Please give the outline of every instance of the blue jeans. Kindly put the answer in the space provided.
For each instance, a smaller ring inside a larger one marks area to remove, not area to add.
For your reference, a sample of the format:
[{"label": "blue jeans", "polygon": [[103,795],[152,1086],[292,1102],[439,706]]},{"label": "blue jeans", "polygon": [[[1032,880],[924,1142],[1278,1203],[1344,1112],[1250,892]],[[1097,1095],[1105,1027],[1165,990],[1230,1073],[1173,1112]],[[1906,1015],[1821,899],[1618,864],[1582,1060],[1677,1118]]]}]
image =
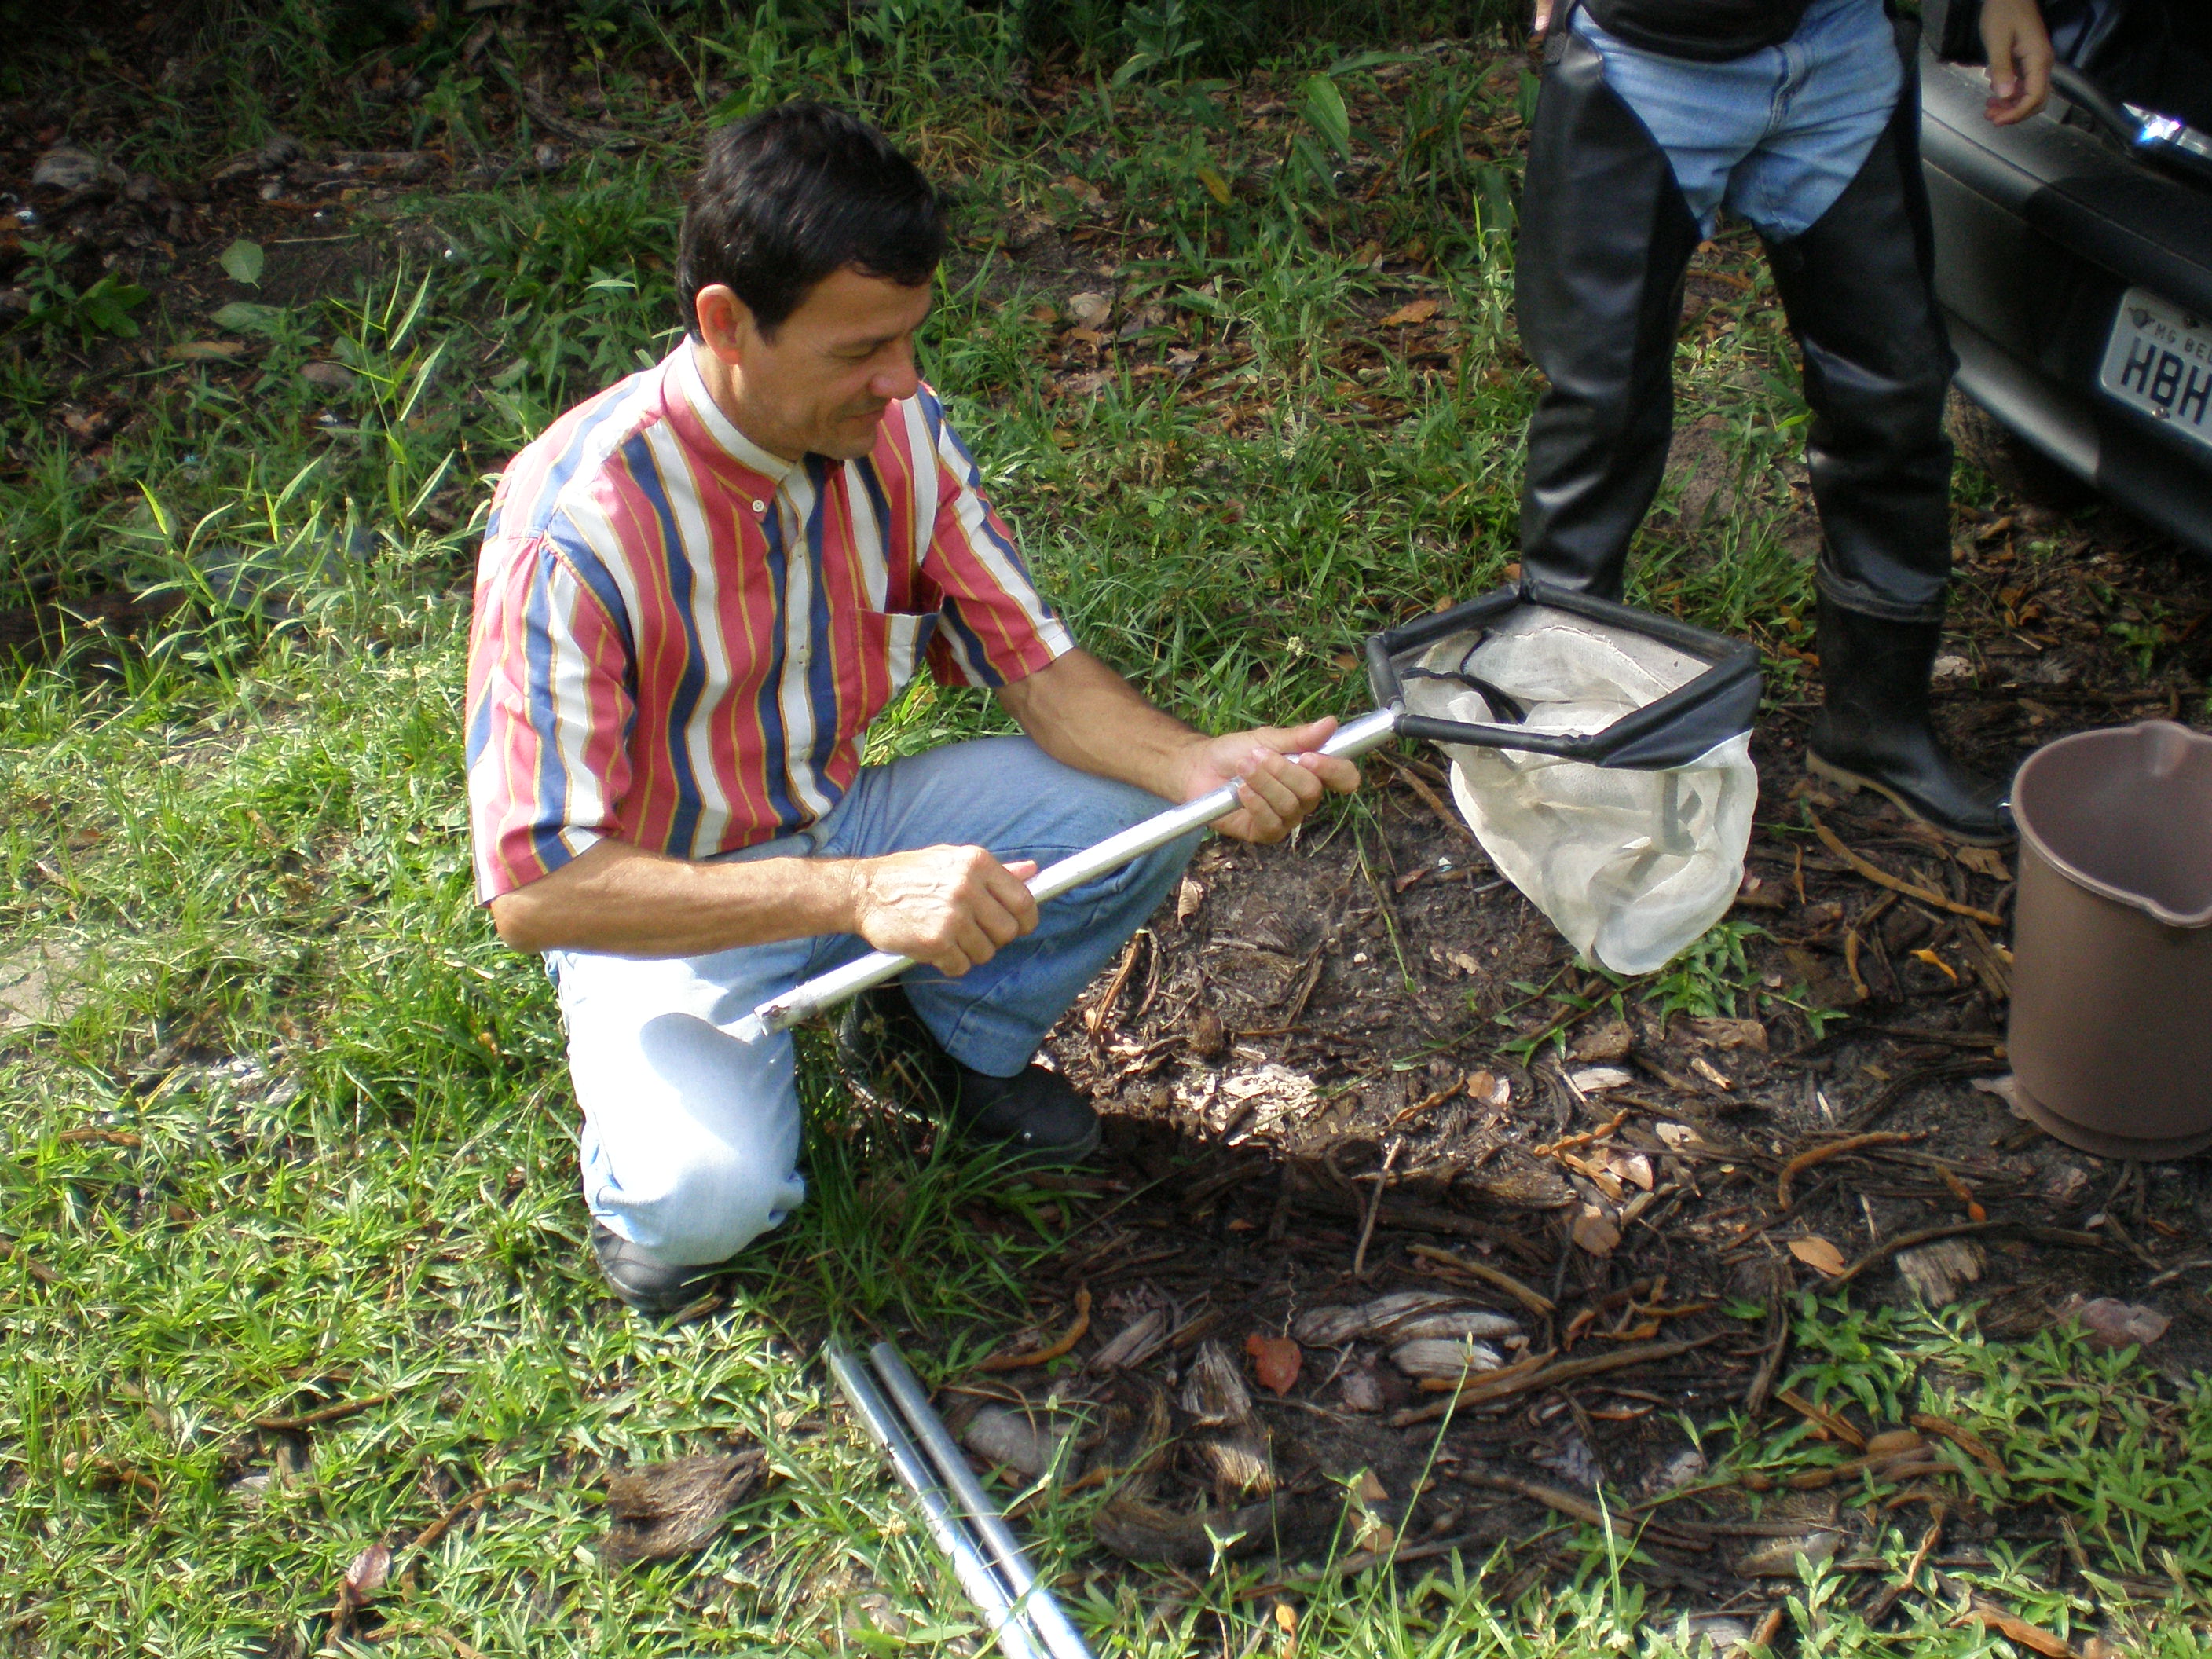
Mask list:
[{"label": "blue jeans", "polygon": [[[568,1033],[571,1075],[584,1119],[580,1150],[584,1199],[595,1218],[670,1266],[720,1262],[780,1222],[804,1199],[793,1039],[782,1032],[749,1044],[732,1033],[757,1004],[869,950],[864,939],[843,934],[741,947],[697,957],[639,960],[574,951],[547,952]],[[863,770],[841,802],[810,829],[732,856],[745,860],[789,857],[866,858],[935,845],[982,845],[1006,862],[1029,857],[1047,865],[1157,812],[1166,804],[1141,790],[1076,771],[1050,758],[1025,738],[997,738],[951,745]],[[1199,840],[1195,834],[1042,906],[1038,928],[957,980],[920,968],[902,981],[913,1006],[949,1053],[975,1071],[1009,1077],[1024,1067],[1060,1013],[1172,888]]]},{"label": "blue jeans", "polygon": [[1601,55],[1607,84],[1630,106],[1665,153],[1702,234],[1712,235],[1720,208],[1750,222],[1771,241],[1802,235],[1821,216],[1856,175],[1896,104],[1904,80],[1893,32],[1880,0],[1814,0],[1789,41],[1723,63],[1698,62],[1644,51],[1618,40],[1577,6],[1571,27]]}]

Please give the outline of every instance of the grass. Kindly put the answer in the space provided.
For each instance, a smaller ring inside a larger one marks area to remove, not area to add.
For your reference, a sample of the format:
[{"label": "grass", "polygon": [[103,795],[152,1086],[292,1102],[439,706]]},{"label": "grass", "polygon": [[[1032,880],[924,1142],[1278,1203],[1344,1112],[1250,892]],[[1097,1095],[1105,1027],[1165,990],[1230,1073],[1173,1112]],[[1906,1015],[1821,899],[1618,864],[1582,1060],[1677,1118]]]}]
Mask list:
[{"label": "grass", "polygon": [[[856,100],[958,184],[968,205],[926,352],[1042,576],[1092,643],[1189,718],[1218,725],[1363,707],[1352,653],[1366,631],[1497,583],[1513,553],[1517,437],[1534,387],[1510,325],[1511,150],[1525,77],[1501,40],[1419,41],[1446,9],[1313,8],[1317,32],[1250,45],[1255,9],[1079,5],[1028,18],[927,0],[888,0],[846,36],[801,5],[724,15],[599,5],[470,70],[454,17],[395,40],[376,7],[214,9],[182,90],[96,85],[86,107],[131,119],[125,160],[191,173],[283,127],[330,142],[489,146],[480,95],[538,53],[594,85],[647,143],[538,179],[422,196],[360,224],[367,254],[344,287],[212,319],[155,293],[112,327],[82,284],[0,343],[0,605],[126,590],[177,601],[129,644],[90,624],[0,684],[0,937],[64,969],[46,1020],[0,1036],[0,1654],[296,1655],[318,1650],[348,1565],[373,1541],[402,1550],[374,1651],[398,1655],[963,1650],[973,1629],[869,1451],[827,1412],[811,1341],[830,1326],[898,1333],[941,1365],[1005,1334],[1031,1262],[1080,1219],[949,1157],[915,1126],[860,1113],[810,1066],[810,1203],[748,1263],[727,1313],[667,1333],[617,1318],[587,1268],[559,1029],[541,973],[495,943],[468,895],[457,719],[471,544],[489,472],[562,406],[665,349],[674,178],[702,122],[803,92]],[[2139,1652],[2196,1651],[2209,1472],[2203,1402],[2052,1334],[2017,1350],[1980,1344],[1966,1324],[1805,1309],[1802,1388],[1901,1407],[1915,1390],[1981,1431],[2063,1514],[2115,1596],[2152,1597]],[[1588,1655],[1686,1651],[1592,1533],[1571,1581],[1531,1578],[1514,1559],[1268,1588],[1251,1570],[1149,1580],[1079,1569],[1066,1593],[1103,1654]],[[1778,433],[1802,417],[1774,323],[1758,294],[1714,311],[1684,362],[1686,407],[1724,416],[1747,482],[1716,548],[1653,531],[1639,563],[1645,599],[1705,623],[1800,641],[1807,571],[1778,539]],[[598,1474],[744,1435],[769,1447],[775,1477],[701,1559],[629,1575],[599,1564]],[[1940,1595],[1905,1632],[1870,1633],[1833,1611],[1834,1574],[1802,1585],[1790,1613],[1805,1652],[1993,1651]],[[1043,127],[1016,119],[1007,85],[1025,32],[1082,69],[1082,86]],[[993,725],[988,704],[921,687],[878,727],[879,753]],[[2055,1628],[2088,1612],[2040,1583],[2040,1560],[1952,1573]],[[1142,337],[1104,361],[1061,343],[1069,294],[1110,291]],[[1822,1448],[1725,1424],[1695,1425],[1747,1468],[1817,1464]],[[95,466],[56,416],[105,398],[137,411]],[[1086,1559],[1087,1510],[1064,1501],[1031,1523],[1048,1561]],[[468,1493],[500,1493],[414,1564],[402,1547]],[[1439,307],[1425,357],[1378,319],[1413,297]],[[250,1425],[349,1401],[362,1408],[300,1432]],[[27,54],[0,72],[19,93],[64,71]],[[350,371],[342,387],[301,378],[311,362]]]}]

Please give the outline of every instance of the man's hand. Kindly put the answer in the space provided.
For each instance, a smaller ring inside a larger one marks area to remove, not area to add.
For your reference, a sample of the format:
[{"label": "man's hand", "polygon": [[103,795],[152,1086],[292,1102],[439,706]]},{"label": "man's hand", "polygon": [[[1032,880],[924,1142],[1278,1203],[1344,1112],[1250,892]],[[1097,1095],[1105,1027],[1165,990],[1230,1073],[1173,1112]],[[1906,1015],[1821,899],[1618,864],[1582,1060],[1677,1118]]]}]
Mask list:
[{"label": "man's hand", "polygon": [[915,958],[954,978],[992,959],[998,949],[1036,928],[1038,906],[1024,884],[1038,867],[1031,860],[1002,865],[985,849],[970,846],[939,846],[855,862],[851,866],[854,884],[852,930],[878,949]]},{"label": "man's hand", "polygon": [[2014,125],[2036,113],[2048,100],[2054,52],[2035,0],[1983,0],[1979,28],[1985,50],[1990,94],[1985,107],[1986,119],[1999,126]]},{"label": "man's hand", "polygon": [[1192,742],[1182,799],[1194,799],[1233,781],[1239,784],[1240,809],[1215,822],[1213,828],[1224,836],[1261,844],[1280,842],[1319,804],[1327,789],[1349,793],[1359,787],[1360,774],[1351,760],[1317,753],[1339,724],[1331,717],[1294,728],[1259,728]]},{"label": "man's hand", "polygon": [[1531,38],[1540,41],[1547,37],[1554,9],[1554,0],[1534,0],[1531,26]]}]

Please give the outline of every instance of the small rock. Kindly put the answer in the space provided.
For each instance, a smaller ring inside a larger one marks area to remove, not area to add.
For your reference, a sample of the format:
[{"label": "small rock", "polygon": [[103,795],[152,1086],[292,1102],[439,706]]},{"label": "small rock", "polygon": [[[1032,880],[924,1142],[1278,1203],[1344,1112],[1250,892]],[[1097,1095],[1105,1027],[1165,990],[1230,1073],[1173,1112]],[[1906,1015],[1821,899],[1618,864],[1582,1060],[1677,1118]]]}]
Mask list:
[{"label": "small rock", "polygon": [[1761,1053],[1767,1052],[1769,1044],[1767,1029],[1758,1019],[1717,1017],[1692,1018],[1689,1023],[1691,1032],[1698,1040],[1723,1050],[1747,1048]]},{"label": "small rock", "polygon": [[1616,1019],[1583,1032],[1577,1040],[1571,1049],[1571,1059],[1589,1061],[1614,1061],[1627,1057],[1633,1045],[1634,1034],[1626,1021]]},{"label": "small rock", "polygon": [[312,385],[331,391],[343,391],[350,388],[356,380],[354,372],[337,362],[322,361],[307,363],[299,371],[300,378]]},{"label": "small rock", "polygon": [[1682,1651],[1706,1659],[1741,1659],[1753,1647],[1756,1633],[1751,1621],[1737,1615],[1716,1612],[1683,1614],[1682,1621]]},{"label": "small rock", "polygon": [[1055,1453],[1073,1425],[1054,1425],[997,1405],[985,1404],[978,1408],[961,1433],[961,1443],[985,1462],[1011,1468],[1034,1480],[1052,1466]]},{"label": "small rock", "polygon": [[1838,1553],[1844,1540],[1841,1532],[1824,1528],[1779,1538],[1761,1540],[1750,1547],[1737,1561],[1737,1571],[1747,1577],[1799,1577],[1801,1563],[1815,1566],[1826,1564]]},{"label": "small rock", "polygon": [[1487,1344],[1470,1338],[1456,1339],[1423,1339],[1402,1342],[1390,1351],[1390,1359],[1404,1374],[1415,1378],[1455,1382],[1469,1373],[1498,1370],[1504,1364],[1501,1354]]},{"label": "small rock", "polygon": [[1633,1074],[1626,1070],[1613,1066],[1599,1066],[1583,1068],[1568,1074],[1568,1082],[1584,1094],[1597,1093],[1627,1086],[1634,1081]]},{"label": "small rock", "polygon": [[1695,1446],[1683,1449],[1649,1474],[1644,1483],[1646,1495],[1656,1496],[1676,1491],[1694,1482],[1708,1473],[1708,1460]]},{"label": "small rock", "polygon": [[1371,1369],[1364,1366],[1345,1371],[1340,1384],[1340,1396],[1345,1409],[1357,1413],[1373,1413],[1382,1409],[1383,1402],[1380,1384]]},{"label": "small rock", "polygon": [[112,171],[99,158],[86,150],[70,145],[58,145],[42,153],[34,162],[28,179],[33,189],[76,195],[110,179]]},{"label": "small rock", "polygon": [[2062,1164],[2051,1171],[2042,1187],[2043,1196],[2056,1208],[2063,1210],[2074,1208],[2090,1183],[2088,1172],[2077,1165]]},{"label": "small rock", "polygon": [[1979,1281],[1986,1264],[1980,1247],[1970,1239],[1951,1237],[1899,1252],[1896,1260],[1898,1270],[1922,1304],[1929,1308],[1947,1306],[1958,1299],[1961,1286]]},{"label": "small rock", "polygon": [[1966,657],[1947,653],[1936,657],[1931,669],[1931,683],[1937,685],[1955,684],[1970,680],[1973,675],[1972,664]]},{"label": "small rock", "polygon": [[2072,1316],[2079,1320],[2091,1344],[2112,1350],[2146,1345],[2157,1341],[2171,1326],[2169,1317],[2148,1307],[2104,1297],[2084,1302],[2076,1297],[2057,1310],[2061,1317]]}]

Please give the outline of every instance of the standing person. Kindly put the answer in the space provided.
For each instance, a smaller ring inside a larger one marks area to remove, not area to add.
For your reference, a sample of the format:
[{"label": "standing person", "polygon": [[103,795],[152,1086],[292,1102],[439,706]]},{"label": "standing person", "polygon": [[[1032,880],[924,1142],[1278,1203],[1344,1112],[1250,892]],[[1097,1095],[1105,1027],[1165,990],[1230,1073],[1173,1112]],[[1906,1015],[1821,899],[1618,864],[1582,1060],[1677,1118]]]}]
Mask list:
[{"label": "standing person", "polygon": [[[927,963],[856,1004],[842,1036],[852,1065],[926,1082],[954,1130],[1030,1161],[1079,1159],[1098,1144],[1097,1115],[1060,1075],[1032,1062],[1044,1034],[1176,881],[1194,836],[1038,907],[1024,882],[1038,867],[1178,802],[1241,780],[1241,807],[1215,827],[1250,842],[1280,840],[1332,789],[1358,786],[1351,763],[1316,754],[1334,721],[1206,738],[1157,709],[1076,641],[1036,589],[914,355],[946,238],[942,197],[879,132],[821,105],[792,102],[715,134],[684,220],[676,283],[686,334],[665,359],[567,412],[507,466],[495,494],[476,583],[467,706],[468,781],[477,887],[504,941],[544,955],[556,981],[579,1106],[582,1182],[599,1265],[619,1297],[647,1313],[680,1307],[708,1272],[783,1218],[804,1197],[792,1039],[733,1035],[757,1004],[873,947]],[[869,724],[924,664],[943,681],[989,687],[1027,735],[958,743],[872,767],[860,759]]]},{"label": "standing person", "polygon": [[[1915,31],[1887,15],[1882,0],[1537,0],[1547,64],[1527,171],[1516,276],[1518,324],[1527,353],[1548,379],[1530,425],[1521,528],[1524,569],[1563,586],[1619,598],[1628,543],[1662,480],[1672,424],[1671,367],[1688,257],[1725,208],[1757,228],[1804,364],[1811,483],[1824,534],[1817,569],[1819,655],[1826,697],[1808,738],[1809,769],[1848,787],[1872,787],[1914,817],[1963,842],[1995,845],[2012,835],[2003,788],[1960,767],[1929,725],[1929,684],[1948,583],[1951,447],[1941,424],[1954,361],[1933,290],[1929,219],[1918,163]],[[1987,118],[2002,125],[2027,118],[2046,100],[2052,52],[2033,0],[1984,0],[1981,24],[1992,84]]]}]

